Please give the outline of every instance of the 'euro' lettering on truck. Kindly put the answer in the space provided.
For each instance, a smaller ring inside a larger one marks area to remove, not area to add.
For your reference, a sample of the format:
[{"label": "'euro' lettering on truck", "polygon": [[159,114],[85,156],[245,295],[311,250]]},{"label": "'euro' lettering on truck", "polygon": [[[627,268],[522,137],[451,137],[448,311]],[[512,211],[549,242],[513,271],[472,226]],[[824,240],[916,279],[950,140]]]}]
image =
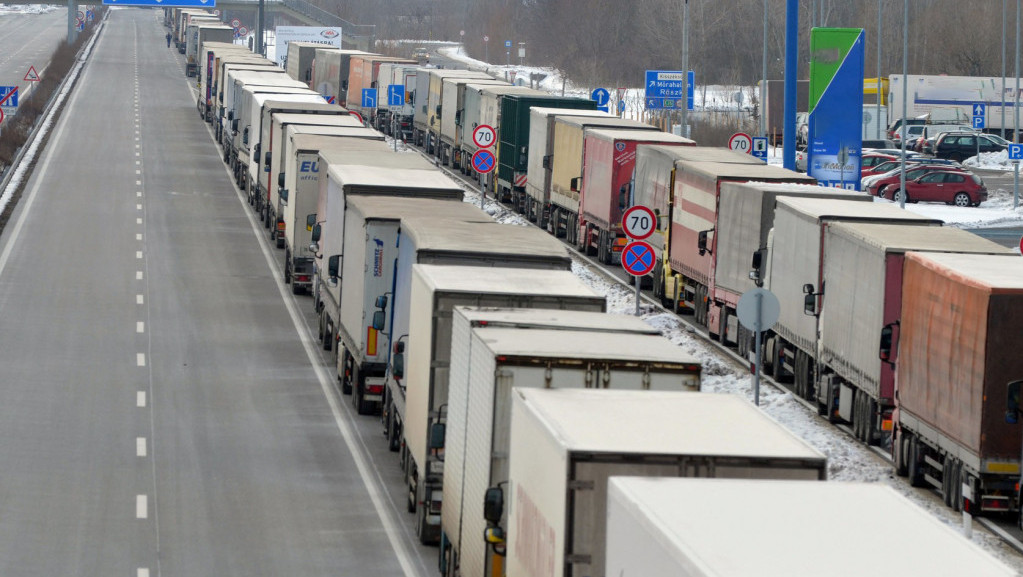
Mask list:
[{"label": "'euro' lettering on truck", "polygon": [[317,161],[303,161],[300,165],[300,172],[307,173],[309,172],[314,173],[318,173],[318,165]]}]

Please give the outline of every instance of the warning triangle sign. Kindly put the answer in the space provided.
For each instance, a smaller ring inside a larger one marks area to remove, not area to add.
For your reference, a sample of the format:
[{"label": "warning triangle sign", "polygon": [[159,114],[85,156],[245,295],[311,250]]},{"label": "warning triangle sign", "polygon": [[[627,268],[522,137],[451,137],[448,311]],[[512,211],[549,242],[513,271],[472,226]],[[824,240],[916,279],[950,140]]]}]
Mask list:
[{"label": "warning triangle sign", "polygon": [[24,79],[26,81],[40,81],[40,77],[34,67],[35,66],[31,66]]}]

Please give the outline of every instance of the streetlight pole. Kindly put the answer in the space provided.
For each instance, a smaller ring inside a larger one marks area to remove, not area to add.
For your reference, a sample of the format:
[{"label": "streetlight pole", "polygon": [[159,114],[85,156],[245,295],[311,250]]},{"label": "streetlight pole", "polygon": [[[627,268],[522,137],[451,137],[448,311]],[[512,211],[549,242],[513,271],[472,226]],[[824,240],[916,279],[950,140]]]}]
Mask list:
[{"label": "streetlight pole", "polygon": [[1006,8],[1006,0],[1002,0],[1002,34],[1001,57],[1001,96],[1000,100],[1001,116],[1001,135],[1004,140],[1005,134],[1005,112],[1004,108],[1005,100],[1005,92],[1006,86],[1005,82],[1006,72],[1006,20],[1005,16]]},{"label": "streetlight pole", "polygon": [[768,35],[769,31],[768,24],[768,0],[763,0],[764,15],[763,20],[763,43],[762,66],[762,80],[760,90],[760,132],[762,137],[767,137],[766,100],[767,85],[768,47]]},{"label": "streetlight pole", "polygon": [[882,0],[878,0],[878,24],[876,34],[877,38],[876,59],[876,82],[875,86],[876,108],[875,114],[876,124],[876,133],[875,138],[880,140],[881,136],[881,124],[880,111],[882,95],[881,68],[881,41],[882,19]]},{"label": "streetlight pole", "polygon": [[909,134],[907,122],[908,120],[907,99],[908,95],[907,87],[908,83],[908,19],[909,15],[908,0],[904,0],[903,45],[903,67],[902,90],[902,122],[900,128],[902,135],[900,139],[902,153],[900,167],[900,207],[905,209],[906,193],[906,143]]},{"label": "streetlight pole", "polygon": [[683,86],[682,97],[685,103],[681,108],[681,112],[680,116],[682,136],[689,137],[688,124],[688,68],[688,60],[689,56],[688,51],[688,0],[683,0],[683,16],[682,39],[682,66]]}]

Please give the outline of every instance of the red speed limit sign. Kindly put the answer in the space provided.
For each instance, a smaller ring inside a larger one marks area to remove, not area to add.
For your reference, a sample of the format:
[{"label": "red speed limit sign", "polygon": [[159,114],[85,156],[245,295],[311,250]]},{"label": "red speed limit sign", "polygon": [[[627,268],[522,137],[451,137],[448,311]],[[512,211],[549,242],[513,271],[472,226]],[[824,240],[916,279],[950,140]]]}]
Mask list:
[{"label": "red speed limit sign", "polygon": [[752,139],[748,134],[740,132],[732,135],[728,143],[729,148],[743,153],[752,154]]},{"label": "red speed limit sign", "polygon": [[649,207],[639,205],[628,208],[623,215],[622,222],[623,231],[629,237],[635,240],[643,240],[651,236],[656,229],[656,218],[654,213]]},{"label": "red speed limit sign", "polygon": [[473,141],[478,147],[484,148],[488,148],[494,145],[496,140],[496,133],[493,127],[488,125],[483,124],[476,127],[474,130],[472,135]]}]

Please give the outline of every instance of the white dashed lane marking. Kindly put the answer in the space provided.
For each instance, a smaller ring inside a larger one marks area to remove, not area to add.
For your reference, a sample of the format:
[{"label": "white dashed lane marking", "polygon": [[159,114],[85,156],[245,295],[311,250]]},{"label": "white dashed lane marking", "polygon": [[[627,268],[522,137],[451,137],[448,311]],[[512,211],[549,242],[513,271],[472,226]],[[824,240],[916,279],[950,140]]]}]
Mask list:
[{"label": "white dashed lane marking", "polygon": [[136,453],[138,457],[147,457],[147,442],[145,437],[136,437]]},{"label": "white dashed lane marking", "polygon": [[144,519],[148,518],[148,500],[147,495],[142,494],[136,496],[136,518],[140,519]]},{"label": "white dashed lane marking", "polygon": [[146,408],[146,391],[137,391],[136,399],[136,403],[138,408]]}]

